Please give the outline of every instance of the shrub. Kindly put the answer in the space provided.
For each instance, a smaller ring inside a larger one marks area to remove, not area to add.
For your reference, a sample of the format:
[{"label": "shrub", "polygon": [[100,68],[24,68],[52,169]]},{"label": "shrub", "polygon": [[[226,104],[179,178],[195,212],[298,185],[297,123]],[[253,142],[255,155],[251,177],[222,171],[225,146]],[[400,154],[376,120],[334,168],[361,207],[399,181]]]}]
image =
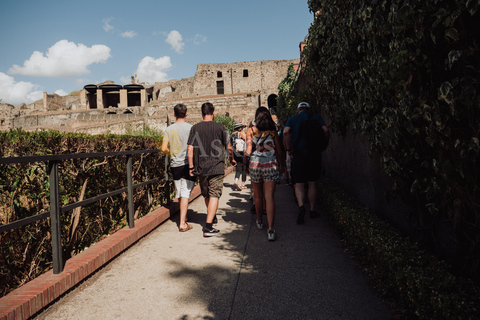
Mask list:
[{"label": "shrub", "polygon": [[319,192],[323,206],[335,228],[340,232],[349,250],[353,252],[366,269],[382,296],[393,302],[395,306],[406,318],[433,319],[478,319],[480,315],[480,289],[468,281],[454,276],[448,272],[449,267],[434,256],[422,250],[407,238],[402,236],[387,223],[370,213],[368,209],[328,179],[322,178],[319,183]]},{"label": "shrub", "polygon": [[[157,149],[155,138],[111,135],[64,134],[56,131],[48,131],[33,133],[16,130],[0,133],[0,157],[85,153]],[[45,219],[0,235],[0,296],[43,273],[51,267],[51,246],[49,220]],[[50,210],[48,172],[47,164],[40,162],[0,166],[0,223],[5,224]],[[62,232],[62,242],[65,260],[126,225],[127,221],[128,203],[126,194],[120,194],[62,214],[61,218]],[[61,206],[126,187],[126,156],[111,156],[110,157],[66,160],[59,163],[59,186]],[[153,208],[165,204],[169,196],[165,191],[165,181],[134,189],[134,199],[136,211],[135,218],[143,216]],[[133,183],[137,184],[157,177],[164,178],[164,156],[160,153],[133,155]]]}]

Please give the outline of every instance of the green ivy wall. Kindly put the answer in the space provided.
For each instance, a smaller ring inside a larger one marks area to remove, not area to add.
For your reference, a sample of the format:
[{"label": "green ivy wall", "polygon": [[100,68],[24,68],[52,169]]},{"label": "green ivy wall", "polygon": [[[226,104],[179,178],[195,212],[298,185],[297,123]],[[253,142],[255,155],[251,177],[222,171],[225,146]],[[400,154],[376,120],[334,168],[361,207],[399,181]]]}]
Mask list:
[{"label": "green ivy wall", "polygon": [[[458,272],[480,281],[480,177],[479,173],[480,147],[479,139],[480,125],[480,0],[440,0],[424,1],[410,0],[374,1],[358,0],[308,0],[310,9],[316,15],[306,40],[307,45],[302,55],[306,62],[305,72],[313,80],[305,90],[311,102],[324,113],[334,134],[330,149],[325,155],[326,169],[329,163],[337,163],[328,174],[343,178],[347,189],[375,204],[379,213],[383,214],[441,256],[448,258]],[[384,194],[399,196],[389,203]],[[390,205],[390,212],[383,211]],[[400,197],[403,204],[396,202]]]}]

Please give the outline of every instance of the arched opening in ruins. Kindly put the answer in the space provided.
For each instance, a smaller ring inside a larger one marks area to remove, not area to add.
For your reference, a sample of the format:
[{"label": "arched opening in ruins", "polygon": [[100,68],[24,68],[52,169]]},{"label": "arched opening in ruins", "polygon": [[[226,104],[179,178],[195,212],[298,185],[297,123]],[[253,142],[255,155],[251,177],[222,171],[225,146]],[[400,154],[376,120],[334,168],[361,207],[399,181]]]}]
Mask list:
[{"label": "arched opening in ruins", "polygon": [[141,106],[141,91],[144,87],[142,85],[134,84],[127,84],[129,85],[124,85],[123,88],[127,90],[127,105],[130,106]]},{"label": "arched opening in ruins", "polygon": [[275,94],[270,94],[267,99],[267,102],[268,108],[272,114],[272,115],[276,114],[277,101],[277,97],[279,97]]},{"label": "arched opening in ruins", "polygon": [[86,98],[87,109],[97,109],[97,86],[93,84],[89,84],[84,86],[84,90],[86,90],[87,91]]},{"label": "arched opening in ruins", "polygon": [[102,91],[104,108],[117,107],[120,105],[120,91],[123,87],[121,85],[111,84],[106,84],[104,85],[100,85],[99,87]]}]

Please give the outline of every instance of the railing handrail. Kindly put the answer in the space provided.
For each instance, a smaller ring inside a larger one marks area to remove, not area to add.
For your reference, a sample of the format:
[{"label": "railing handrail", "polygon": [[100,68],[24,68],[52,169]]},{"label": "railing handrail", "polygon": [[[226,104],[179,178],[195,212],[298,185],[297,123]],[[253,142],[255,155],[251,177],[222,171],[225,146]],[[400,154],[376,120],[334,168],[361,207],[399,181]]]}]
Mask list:
[{"label": "railing handrail", "polygon": [[9,164],[24,163],[35,162],[58,161],[74,159],[94,158],[98,157],[115,156],[128,155],[148,153],[157,153],[161,151],[158,149],[150,149],[148,150],[137,150],[125,151],[103,152],[89,153],[67,154],[58,154],[50,155],[32,156],[6,157],[0,158],[0,164]]},{"label": "railing handrail", "polygon": [[[90,153],[67,154],[63,154],[32,156],[8,157],[0,158],[0,164],[12,164],[36,162],[43,162],[48,163],[50,195],[50,211],[41,213],[0,226],[0,233],[8,231],[49,217],[51,218],[52,245],[53,265],[53,273],[57,274],[62,272],[64,267],[63,258],[63,250],[61,244],[60,214],[78,207],[84,206],[121,193],[127,192],[128,206],[128,223],[130,228],[134,228],[134,213],[133,190],[139,187],[153,183],[158,182],[161,178],[156,178],[133,185],[132,182],[132,155],[139,154],[157,153],[162,151],[158,149],[150,149],[148,150],[138,150]],[[110,156],[127,156],[127,187],[110,192],[64,206],[60,206],[59,195],[58,162],[66,160],[105,157]]]}]

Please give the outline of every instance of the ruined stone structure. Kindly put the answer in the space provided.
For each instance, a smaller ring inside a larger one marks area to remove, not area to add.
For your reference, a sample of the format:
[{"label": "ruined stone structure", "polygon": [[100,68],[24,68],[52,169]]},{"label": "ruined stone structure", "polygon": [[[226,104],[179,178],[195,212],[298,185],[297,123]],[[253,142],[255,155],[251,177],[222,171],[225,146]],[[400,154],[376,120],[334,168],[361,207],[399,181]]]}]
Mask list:
[{"label": "ruined stone structure", "polygon": [[157,83],[147,86],[138,82],[136,77],[132,77],[132,84],[119,85],[109,81],[97,85],[93,84],[87,85],[77,95],[61,97],[55,94],[51,95],[44,93],[43,99],[30,104],[17,107],[0,103],[0,130],[19,128],[29,131],[53,129],[65,132],[84,132],[92,134],[111,133],[124,133],[127,128],[145,125],[158,130],[162,130],[173,121],[173,106],[179,103],[185,103],[189,109],[188,122],[195,123],[201,121],[200,107],[205,101],[213,102],[218,116],[227,113],[236,120],[246,123],[253,119],[254,113],[258,106],[275,107],[279,84],[285,77],[290,64],[298,65],[299,59],[285,60],[255,61],[246,62],[199,64],[194,77]]}]

